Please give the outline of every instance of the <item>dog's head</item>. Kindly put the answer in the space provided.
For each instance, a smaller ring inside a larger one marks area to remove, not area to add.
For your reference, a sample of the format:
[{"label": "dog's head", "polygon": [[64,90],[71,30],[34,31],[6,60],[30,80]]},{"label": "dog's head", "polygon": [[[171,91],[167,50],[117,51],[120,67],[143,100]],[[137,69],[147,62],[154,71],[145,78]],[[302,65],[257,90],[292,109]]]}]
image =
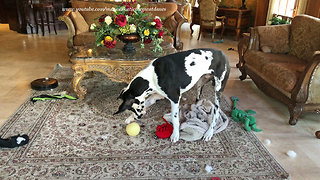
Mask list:
[{"label": "dog's head", "polygon": [[125,110],[129,110],[133,112],[135,114],[135,118],[141,118],[144,112],[145,105],[144,107],[146,92],[149,87],[149,82],[141,77],[137,77],[125,88],[122,90],[118,98],[118,99],[122,99],[122,103],[119,107],[117,112],[113,114],[115,115],[125,111]]}]

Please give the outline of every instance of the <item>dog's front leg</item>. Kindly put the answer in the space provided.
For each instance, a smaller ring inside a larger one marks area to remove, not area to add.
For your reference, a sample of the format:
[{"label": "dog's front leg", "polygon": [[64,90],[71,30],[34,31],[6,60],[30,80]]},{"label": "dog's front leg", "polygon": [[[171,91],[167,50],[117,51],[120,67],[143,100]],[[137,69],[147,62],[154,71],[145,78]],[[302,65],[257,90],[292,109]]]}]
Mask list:
[{"label": "dog's front leg", "polygon": [[175,103],[171,101],[171,112],[173,127],[173,132],[171,136],[171,138],[170,136],[172,142],[177,142],[179,139],[179,102],[177,103]]},{"label": "dog's front leg", "polygon": [[125,121],[126,124],[131,124],[129,123],[134,122],[135,118],[135,114],[133,112]]}]

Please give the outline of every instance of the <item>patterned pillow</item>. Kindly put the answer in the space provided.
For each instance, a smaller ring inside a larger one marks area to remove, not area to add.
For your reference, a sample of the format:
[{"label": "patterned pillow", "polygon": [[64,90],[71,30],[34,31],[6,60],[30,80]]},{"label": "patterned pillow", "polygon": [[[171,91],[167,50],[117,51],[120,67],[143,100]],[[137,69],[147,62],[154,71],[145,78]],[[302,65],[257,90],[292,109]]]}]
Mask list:
[{"label": "patterned pillow", "polygon": [[72,11],[70,15],[73,22],[75,24],[76,34],[80,34],[84,32],[88,32],[89,30],[89,26],[81,14],[77,11],[73,12]]},{"label": "patterned pillow", "polygon": [[259,35],[260,43],[260,49],[264,52],[269,53],[267,52],[276,53],[288,53],[289,51],[289,43],[290,25],[284,25],[265,26],[261,26],[257,27]]}]

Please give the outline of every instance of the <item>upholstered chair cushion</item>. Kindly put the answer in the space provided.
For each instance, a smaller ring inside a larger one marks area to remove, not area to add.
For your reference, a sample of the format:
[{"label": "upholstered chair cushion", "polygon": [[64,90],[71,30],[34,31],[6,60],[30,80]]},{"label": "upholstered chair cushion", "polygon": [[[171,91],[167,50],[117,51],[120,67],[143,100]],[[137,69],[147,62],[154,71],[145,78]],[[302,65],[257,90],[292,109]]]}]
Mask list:
[{"label": "upholstered chair cushion", "polygon": [[152,14],[153,18],[155,16],[160,16],[158,17],[163,18],[165,19],[171,16],[177,11],[178,7],[176,3],[149,3],[147,4],[142,4],[141,6],[147,5],[147,7],[145,7],[145,13],[146,13]]},{"label": "upholstered chair cushion", "polygon": [[[214,22],[202,21],[202,24],[201,25],[208,27],[213,27]],[[222,24],[221,21],[216,21],[216,26],[214,27],[219,28],[223,25]]]},{"label": "upholstered chair cushion", "polygon": [[288,53],[289,51],[289,39],[290,29],[290,25],[277,25],[275,26],[261,26],[257,27],[259,35],[260,43],[260,48],[263,52],[282,53]]},{"label": "upholstered chair cushion", "polygon": [[291,29],[290,44],[290,54],[294,55],[303,60],[307,61],[311,61],[313,55],[315,51],[320,50],[320,19],[306,15],[300,15],[295,17],[292,21]]},{"label": "upholstered chair cushion", "polygon": [[279,87],[285,91],[291,92],[295,85],[302,72],[306,69],[306,63],[300,60],[296,57],[291,55],[285,54],[264,53],[261,51],[255,51],[251,50],[245,54],[246,64],[252,67],[265,78],[270,82],[271,82],[277,87]]},{"label": "upholstered chair cushion", "polygon": [[80,34],[84,32],[88,32],[89,30],[89,26],[81,14],[77,11],[73,12],[72,11],[70,15],[73,22],[75,26],[76,32],[76,34]]}]

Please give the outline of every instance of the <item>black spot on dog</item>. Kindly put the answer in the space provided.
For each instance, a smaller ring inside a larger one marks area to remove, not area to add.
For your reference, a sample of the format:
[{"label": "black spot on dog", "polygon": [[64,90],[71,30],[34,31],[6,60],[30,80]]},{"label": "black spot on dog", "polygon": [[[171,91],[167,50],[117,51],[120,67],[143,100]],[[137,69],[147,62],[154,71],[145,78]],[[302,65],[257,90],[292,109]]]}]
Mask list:
[{"label": "black spot on dog", "polygon": [[194,66],[195,64],[194,60],[193,62],[190,63],[190,66]]},{"label": "black spot on dog", "polygon": [[205,56],[205,59],[208,60],[209,59],[208,56]]},{"label": "black spot on dog", "polygon": [[189,56],[190,54],[194,52],[195,51],[190,50],[188,51],[180,52],[161,57],[155,60],[152,64],[155,68],[155,72],[158,78],[158,84],[162,90],[166,93],[169,99],[176,103],[178,103],[180,95],[180,89],[183,89],[187,87],[191,82],[191,77],[186,73],[185,68],[185,57]]}]

